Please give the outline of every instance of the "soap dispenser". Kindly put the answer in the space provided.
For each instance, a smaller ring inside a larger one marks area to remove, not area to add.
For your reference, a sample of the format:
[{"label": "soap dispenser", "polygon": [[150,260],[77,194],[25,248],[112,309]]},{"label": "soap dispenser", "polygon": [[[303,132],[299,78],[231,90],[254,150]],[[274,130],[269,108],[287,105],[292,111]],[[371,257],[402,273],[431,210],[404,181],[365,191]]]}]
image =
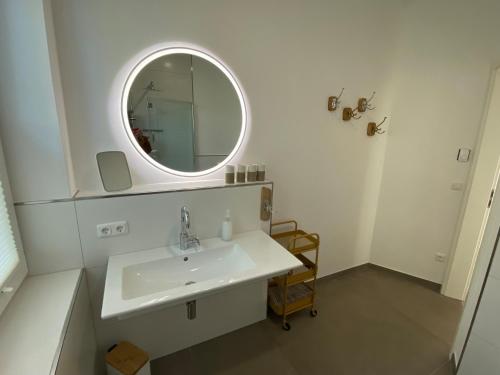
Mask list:
[{"label": "soap dispenser", "polygon": [[232,224],[230,215],[230,211],[228,208],[226,211],[226,216],[222,224],[222,234],[221,236],[223,241],[230,241],[232,238]]}]

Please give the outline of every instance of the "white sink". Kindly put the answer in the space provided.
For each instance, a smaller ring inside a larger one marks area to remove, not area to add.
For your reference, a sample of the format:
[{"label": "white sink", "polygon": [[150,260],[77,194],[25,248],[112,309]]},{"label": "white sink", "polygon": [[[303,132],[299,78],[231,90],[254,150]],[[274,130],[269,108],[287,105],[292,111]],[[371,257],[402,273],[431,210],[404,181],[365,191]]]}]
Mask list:
[{"label": "white sink", "polygon": [[262,231],[253,231],[234,236],[233,241],[225,242],[218,238],[201,241],[200,247],[195,250],[183,251],[175,246],[142,251],[109,257],[101,317],[105,319],[113,317],[125,318],[137,313],[174,305],[205,296],[239,284],[260,279],[266,279],[286,272],[302,265],[297,259]]},{"label": "white sink", "polygon": [[183,256],[178,256],[127,266],[122,270],[122,298],[126,300],[147,295],[217,278],[224,278],[233,273],[243,272],[256,266],[256,264],[238,244],[232,244]]}]

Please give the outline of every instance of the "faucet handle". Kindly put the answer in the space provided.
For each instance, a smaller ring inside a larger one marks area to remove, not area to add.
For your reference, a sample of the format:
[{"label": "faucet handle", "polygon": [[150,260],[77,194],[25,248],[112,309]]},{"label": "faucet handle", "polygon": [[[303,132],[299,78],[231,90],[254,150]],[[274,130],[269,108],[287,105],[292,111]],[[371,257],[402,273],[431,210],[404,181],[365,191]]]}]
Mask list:
[{"label": "faucet handle", "polygon": [[190,243],[198,246],[198,247],[200,246],[200,242],[199,238],[195,235],[192,235],[190,239]]}]

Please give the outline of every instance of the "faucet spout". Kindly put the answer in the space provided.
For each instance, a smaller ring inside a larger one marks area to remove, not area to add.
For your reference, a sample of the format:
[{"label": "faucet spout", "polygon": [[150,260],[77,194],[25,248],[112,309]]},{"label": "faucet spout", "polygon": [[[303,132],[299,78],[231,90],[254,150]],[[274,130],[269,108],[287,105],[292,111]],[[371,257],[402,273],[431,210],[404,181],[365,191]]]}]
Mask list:
[{"label": "faucet spout", "polygon": [[190,227],[190,217],[188,208],[185,206],[184,205],[181,209],[181,231],[184,232],[188,232]]},{"label": "faucet spout", "polygon": [[181,209],[181,222],[180,245],[180,250],[187,250],[198,245],[199,245],[199,240],[195,235],[190,233],[190,216],[188,208],[184,205]]}]

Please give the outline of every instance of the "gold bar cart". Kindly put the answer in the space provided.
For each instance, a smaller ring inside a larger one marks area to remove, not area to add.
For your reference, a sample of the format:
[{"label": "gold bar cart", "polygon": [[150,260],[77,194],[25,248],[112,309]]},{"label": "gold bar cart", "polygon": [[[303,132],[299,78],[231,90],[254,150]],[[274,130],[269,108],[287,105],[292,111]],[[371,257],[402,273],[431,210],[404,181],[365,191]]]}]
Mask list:
[{"label": "gold bar cart", "polygon": [[[275,277],[269,282],[268,303],[270,307],[277,315],[282,316],[282,329],[289,331],[291,327],[287,320],[288,315],[301,310],[309,308],[311,317],[317,316],[317,310],[314,308],[315,304],[316,284],[320,236],[316,233],[306,233],[305,231],[298,229],[298,223],[294,220],[289,220],[271,224],[271,237],[274,239],[294,255],[302,262],[303,266],[296,270],[290,271],[287,275]],[[309,252],[314,252],[314,261],[303,254]],[[287,228],[285,230],[274,232],[275,227]]]}]

